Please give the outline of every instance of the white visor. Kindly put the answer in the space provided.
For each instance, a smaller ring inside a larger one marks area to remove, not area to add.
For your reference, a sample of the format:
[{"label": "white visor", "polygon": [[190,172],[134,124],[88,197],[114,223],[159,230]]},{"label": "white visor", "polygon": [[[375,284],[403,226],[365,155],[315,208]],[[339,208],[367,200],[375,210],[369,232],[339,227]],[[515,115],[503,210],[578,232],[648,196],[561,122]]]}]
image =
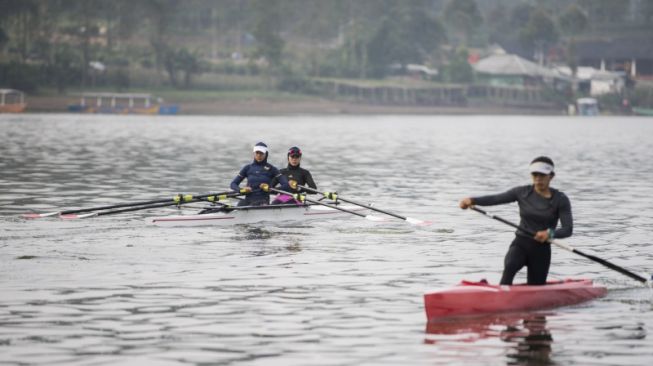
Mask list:
[{"label": "white visor", "polygon": [[554,167],[551,165],[547,163],[538,161],[539,162],[535,162],[530,165],[530,172],[533,173],[539,173],[547,175],[549,175],[553,173]]},{"label": "white visor", "polygon": [[253,152],[258,152],[267,153],[267,148],[263,146],[257,145],[253,147]]}]

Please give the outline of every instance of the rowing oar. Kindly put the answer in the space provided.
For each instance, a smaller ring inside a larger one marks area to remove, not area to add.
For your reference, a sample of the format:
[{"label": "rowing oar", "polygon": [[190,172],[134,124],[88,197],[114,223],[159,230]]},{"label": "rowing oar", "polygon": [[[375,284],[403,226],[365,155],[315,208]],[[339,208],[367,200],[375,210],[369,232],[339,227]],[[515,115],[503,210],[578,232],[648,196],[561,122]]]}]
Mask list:
[{"label": "rowing oar", "polygon": [[95,212],[80,215],[76,214],[67,214],[59,216],[63,219],[80,219],[114,214],[149,209],[190,203],[204,201],[219,203],[218,201],[223,200],[230,197],[234,197],[242,194],[238,192],[230,192],[216,195],[210,195],[208,196],[204,195],[193,197],[190,195],[183,196],[185,199],[174,202],[156,203],[158,204],[144,205],[114,210]]},{"label": "rowing oar", "polygon": [[[629,277],[642,283],[644,283],[650,286],[652,285],[651,281],[622,267],[601,258],[591,255],[585,253],[566,244],[553,240],[549,240],[550,243],[558,246],[559,247],[599,263],[605,266]],[[513,223],[498,216],[493,215],[481,209],[471,205],[471,209],[482,214],[513,227],[525,233],[534,237],[536,234],[534,231],[530,230]]]},{"label": "rowing oar", "polygon": [[128,207],[167,203],[168,204],[173,204],[186,203],[195,198],[200,199],[205,199],[211,201],[216,201],[227,198],[230,194],[234,194],[233,191],[206,194],[197,196],[189,195],[184,195],[178,194],[171,198],[146,201],[123,203],[105,206],[60,211],[45,213],[32,213],[24,214],[22,217],[32,219],[47,217],[58,215],[71,215],[86,212],[106,210]]},{"label": "rowing oar", "polygon": [[291,196],[296,199],[302,202],[306,201],[310,203],[322,205],[327,207],[345,212],[367,219],[367,220],[379,222],[380,221],[386,221],[382,218],[377,216],[367,215],[357,212],[333,205],[310,199],[305,197],[304,195],[288,192],[270,187],[265,184],[262,189],[267,192],[275,192],[281,194],[285,194]]},{"label": "rowing oar", "polygon": [[385,214],[405,221],[411,224],[418,225],[430,225],[431,222],[403,216],[392,212],[387,211],[374,207],[370,204],[366,204],[343,198],[332,192],[320,192],[317,190],[309,187],[298,185],[297,187],[313,193],[322,193],[325,198],[335,201],[339,200],[345,202],[352,204]]}]

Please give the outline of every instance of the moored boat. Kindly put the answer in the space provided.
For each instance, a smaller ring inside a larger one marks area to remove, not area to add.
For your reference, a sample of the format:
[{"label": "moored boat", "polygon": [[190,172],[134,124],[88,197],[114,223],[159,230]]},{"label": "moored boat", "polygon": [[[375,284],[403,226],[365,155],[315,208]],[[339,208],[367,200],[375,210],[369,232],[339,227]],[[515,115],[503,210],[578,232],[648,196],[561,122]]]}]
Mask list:
[{"label": "moored boat", "polygon": [[25,111],[27,105],[25,101],[24,93],[20,91],[13,89],[0,89],[0,113],[21,113]]},{"label": "moored boat", "polygon": [[[233,207],[229,207],[224,211],[202,214],[166,216],[149,218],[148,221],[155,225],[164,227],[183,226],[224,226],[238,224],[246,224],[262,222],[302,221],[335,217],[347,216],[348,213],[328,207],[320,205],[305,205],[285,204],[283,205],[251,206]],[[364,211],[365,209],[356,206],[338,205],[338,207],[353,211]]]},{"label": "moored boat", "polygon": [[640,116],[653,116],[653,108],[635,107],[633,107],[632,110],[633,114]]},{"label": "moored boat", "polygon": [[604,296],[607,292],[606,287],[596,286],[590,279],[568,279],[561,281],[551,281],[541,286],[517,285],[508,286],[496,285],[491,285],[485,282],[477,282],[463,281],[454,287],[427,292],[424,296],[424,301],[427,320],[450,317],[480,315],[485,314],[545,309],[576,304]]},{"label": "moored boat", "polygon": [[83,93],[80,99],[80,103],[68,106],[69,112],[113,114],[177,114],[179,109],[177,105],[164,104],[163,100],[150,94],[136,93]]}]

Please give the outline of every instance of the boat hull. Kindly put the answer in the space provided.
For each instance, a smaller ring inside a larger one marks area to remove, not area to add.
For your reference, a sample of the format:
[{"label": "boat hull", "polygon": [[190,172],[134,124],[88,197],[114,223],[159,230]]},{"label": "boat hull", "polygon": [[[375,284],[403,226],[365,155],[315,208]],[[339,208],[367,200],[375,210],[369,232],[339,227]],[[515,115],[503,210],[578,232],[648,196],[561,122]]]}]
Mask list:
[{"label": "boat hull", "polygon": [[424,299],[427,320],[450,317],[480,315],[485,314],[546,309],[581,303],[595,298],[604,296],[608,291],[605,287],[595,286],[590,279],[569,280],[561,281],[552,281],[543,286],[536,286],[520,285],[508,286],[490,285],[486,283],[464,281],[455,287],[433,291],[425,294]]},{"label": "boat hull", "polygon": [[653,108],[647,108],[637,107],[633,107],[632,110],[633,114],[641,116],[653,116]]},{"label": "boat hull", "polygon": [[154,115],[174,115],[178,113],[179,107],[175,105],[157,105],[150,107],[130,107],[120,106],[114,107],[106,106],[100,107],[76,105],[71,105],[67,107],[69,112],[96,114],[131,114]]},{"label": "boat hull", "polygon": [[20,103],[16,104],[12,104],[0,105],[0,113],[23,113],[25,110],[27,105],[24,103]]},{"label": "boat hull", "polygon": [[[229,212],[222,212],[192,215],[183,215],[156,217],[148,219],[149,222],[157,226],[165,227],[186,226],[227,226],[237,224],[248,224],[262,222],[302,221],[352,215],[339,210],[320,205],[270,205],[266,206],[248,207],[241,208],[237,207]],[[342,208],[354,211],[360,211],[365,210],[355,206],[347,206],[343,205]]]}]

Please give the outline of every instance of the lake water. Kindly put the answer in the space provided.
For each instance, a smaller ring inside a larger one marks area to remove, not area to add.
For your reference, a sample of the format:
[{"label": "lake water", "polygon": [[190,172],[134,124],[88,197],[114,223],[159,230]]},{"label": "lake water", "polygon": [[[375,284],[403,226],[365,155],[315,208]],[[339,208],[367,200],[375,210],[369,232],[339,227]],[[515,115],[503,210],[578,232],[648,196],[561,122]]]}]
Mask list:
[{"label": "lake water", "polygon": [[[578,118],[522,116],[431,116],[157,117],[58,115],[1,115],[0,124],[0,364],[97,365],[400,365],[467,364],[650,365],[653,358],[653,292],[635,281],[591,261],[554,247],[551,278],[589,277],[609,288],[607,297],[576,306],[437,327],[427,325],[421,296],[430,289],[454,285],[462,279],[498,281],[513,229],[456,205],[464,196],[499,192],[529,182],[528,164],[536,155],[550,155],[556,163],[557,175],[552,184],[571,197],[576,233],[564,242],[648,277],[653,269],[653,118]],[[175,194],[224,191],[241,166],[250,161],[252,144],[264,140],[271,149],[270,162],[282,167],[288,146],[299,145],[304,152],[302,165],[311,170],[319,187],[412,217],[434,221],[431,227],[414,227],[399,220],[377,224],[357,217],[320,221],[224,227],[160,228],[147,224],[146,217],[175,214],[173,207],[82,220],[22,219],[19,214],[170,197]],[[494,207],[491,212],[517,222],[516,205]]]}]

